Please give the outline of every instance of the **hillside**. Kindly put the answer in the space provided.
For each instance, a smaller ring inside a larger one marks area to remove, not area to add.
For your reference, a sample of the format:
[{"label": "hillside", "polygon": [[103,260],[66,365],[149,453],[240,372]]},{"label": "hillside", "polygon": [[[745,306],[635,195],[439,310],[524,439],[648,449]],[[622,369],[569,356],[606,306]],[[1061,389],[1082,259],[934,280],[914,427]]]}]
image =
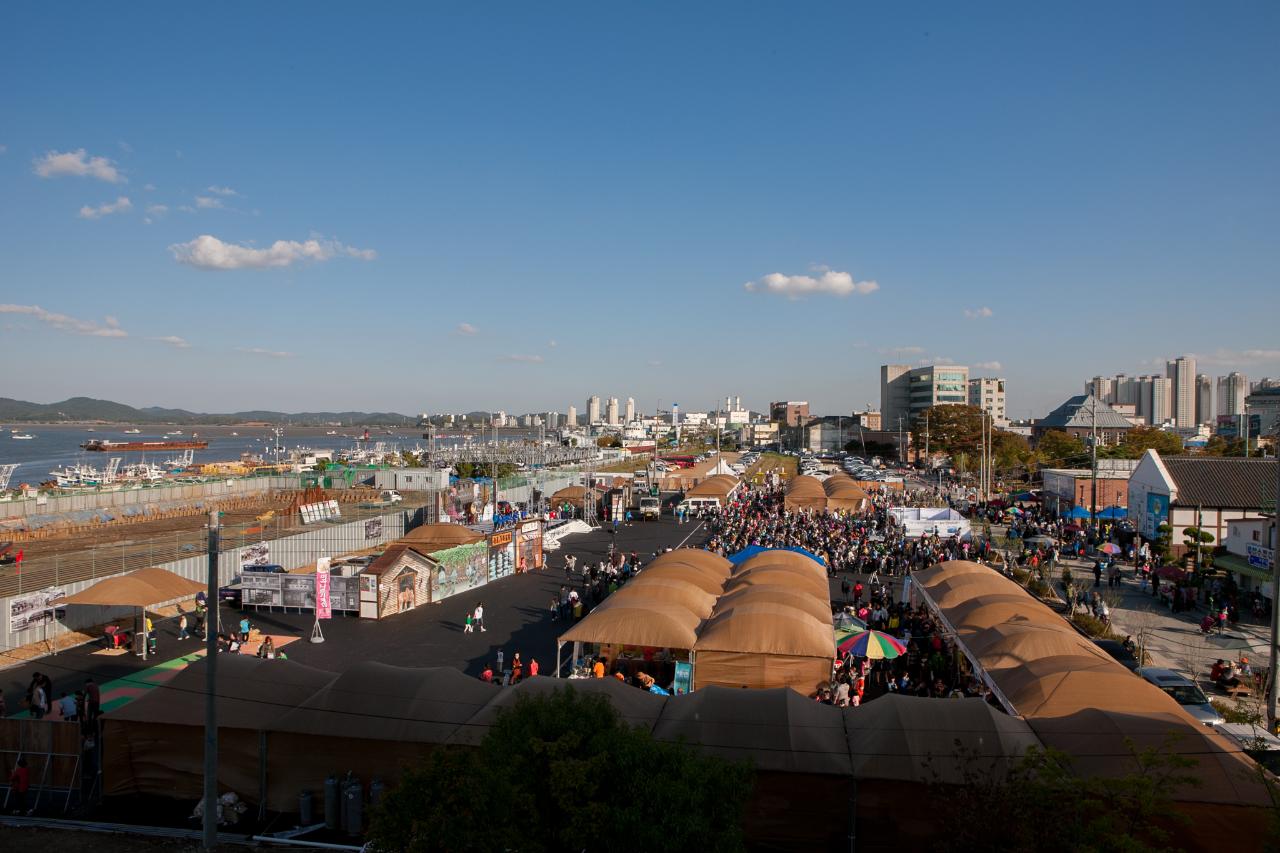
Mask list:
[{"label": "hillside", "polygon": [[185,410],[154,407],[137,408],[116,402],[85,397],[75,397],[63,401],[43,404],[0,397],[0,423],[97,421],[108,423],[135,424],[235,424],[250,422],[290,423],[300,425],[339,423],[346,425],[368,425],[403,426],[416,424],[416,418],[393,412],[317,412],[289,413],[261,410],[227,413],[197,413]]}]

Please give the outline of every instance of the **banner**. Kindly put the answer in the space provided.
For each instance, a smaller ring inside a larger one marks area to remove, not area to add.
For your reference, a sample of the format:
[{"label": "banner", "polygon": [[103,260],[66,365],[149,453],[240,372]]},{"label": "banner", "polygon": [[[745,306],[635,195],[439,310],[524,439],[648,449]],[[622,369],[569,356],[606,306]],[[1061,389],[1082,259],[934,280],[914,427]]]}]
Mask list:
[{"label": "banner", "polygon": [[317,560],[315,584],[316,615],[318,619],[328,619],[332,617],[331,594],[330,557],[322,557]]},{"label": "banner", "polygon": [[691,692],[692,688],[692,680],[693,668],[691,663],[684,661],[677,661],[675,664],[675,673],[672,691],[672,695],[685,695]]},{"label": "banner", "polygon": [[366,520],[364,527],[364,538],[368,540],[381,538],[383,534],[383,520],[380,518]]},{"label": "banner", "polygon": [[14,633],[45,624],[53,621],[56,602],[65,596],[65,589],[46,589],[36,593],[10,598],[9,632]]},{"label": "banner", "polygon": [[241,566],[267,565],[270,561],[270,548],[267,542],[263,541],[253,545],[249,546],[241,550],[240,559]]}]

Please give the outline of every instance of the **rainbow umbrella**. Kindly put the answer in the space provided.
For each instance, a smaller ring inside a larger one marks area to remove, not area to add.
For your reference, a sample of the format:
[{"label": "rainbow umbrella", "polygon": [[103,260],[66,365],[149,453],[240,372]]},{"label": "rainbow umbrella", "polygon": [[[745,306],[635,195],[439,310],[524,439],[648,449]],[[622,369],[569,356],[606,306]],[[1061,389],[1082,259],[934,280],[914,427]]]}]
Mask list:
[{"label": "rainbow umbrella", "polygon": [[839,649],[855,656],[873,659],[893,659],[903,654],[907,651],[902,644],[890,635],[874,630],[869,630],[850,636],[839,644]]},{"label": "rainbow umbrella", "polygon": [[1107,542],[1102,545],[1097,549],[1101,552],[1112,555],[1121,553],[1121,548],[1114,543]]}]

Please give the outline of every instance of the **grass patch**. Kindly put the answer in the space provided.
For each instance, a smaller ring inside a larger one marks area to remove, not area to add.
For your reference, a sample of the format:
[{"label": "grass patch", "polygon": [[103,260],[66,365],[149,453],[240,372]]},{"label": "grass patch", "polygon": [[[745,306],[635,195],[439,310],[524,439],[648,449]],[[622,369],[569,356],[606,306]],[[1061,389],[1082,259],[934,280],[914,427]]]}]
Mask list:
[{"label": "grass patch", "polygon": [[1101,620],[1089,613],[1083,612],[1077,612],[1071,616],[1071,623],[1088,636],[1095,639],[1124,639],[1111,631],[1109,627]]}]

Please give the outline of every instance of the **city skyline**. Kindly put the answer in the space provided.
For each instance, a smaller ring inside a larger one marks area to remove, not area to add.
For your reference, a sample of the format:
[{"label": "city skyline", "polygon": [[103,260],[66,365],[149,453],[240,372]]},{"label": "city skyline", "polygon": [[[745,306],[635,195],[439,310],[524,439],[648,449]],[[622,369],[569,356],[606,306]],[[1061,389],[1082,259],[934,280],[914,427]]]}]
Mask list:
[{"label": "city skyline", "polygon": [[[146,4],[77,19],[37,5],[7,9],[0,161],[0,247],[7,285],[0,297],[0,343],[28,357],[7,376],[3,395],[45,403],[78,395],[191,410],[539,410],[584,398],[584,388],[626,387],[642,412],[663,401],[713,410],[729,384],[755,412],[780,399],[810,400],[815,413],[856,411],[877,398],[880,364],[956,364],[1008,383],[1008,418],[1042,417],[1096,374],[1165,372],[1164,360],[1190,354],[1203,375],[1280,375],[1271,224],[1280,219],[1280,118],[1257,107],[1279,83],[1272,53],[1280,9],[1248,3],[1230,17],[1196,6],[1005,10],[977,17],[960,8],[781,10],[711,4],[682,12],[678,28],[662,10],[429,10],[407,7],[346,12],[249,6],[222,16]],[[1218,292],[1254,309],[1206,323]],[[806,44],[804,61],[772,61],[776,43]],[[271,46],[245,32],[294,34]],[[208,66],[230,44],[236,61]],[[749,380],[721,376],[729,362]]]}]

